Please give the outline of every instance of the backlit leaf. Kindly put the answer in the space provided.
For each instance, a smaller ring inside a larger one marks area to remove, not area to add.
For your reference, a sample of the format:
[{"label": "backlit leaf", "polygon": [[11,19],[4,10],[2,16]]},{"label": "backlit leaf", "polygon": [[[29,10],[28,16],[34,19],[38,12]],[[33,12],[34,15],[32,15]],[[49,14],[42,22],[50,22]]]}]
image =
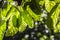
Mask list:
[{"label": "backlit leaf", "polygon": [[33,19],[32,18],[26,10],[24,10],[23,15],[24,20],[27,24],[29,27],[29,28],[33,28],[34,24]]},{"label": "backlit leaf", "polygon": [[53,7],[55,4],[55,2],[53,1],[45,0],[45,10],[46,8],[47,12],[50,12]]}]

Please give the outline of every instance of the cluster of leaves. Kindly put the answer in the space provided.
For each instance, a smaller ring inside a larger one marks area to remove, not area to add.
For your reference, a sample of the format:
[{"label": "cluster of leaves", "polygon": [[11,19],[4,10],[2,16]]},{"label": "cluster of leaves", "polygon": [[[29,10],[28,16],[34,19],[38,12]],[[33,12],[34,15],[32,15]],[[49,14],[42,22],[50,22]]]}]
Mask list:
[{"label": "cluster of leaves", "polygon": [[[60,21],[58,20],[60,17],[59,15],[60,15],[60,0],[2,0],[0,2],[1,3],[1,7],[0,7],[0,32],[2,33],[0,34],[0,40],[2,40],[5,33],[5,36],[12,36],[15,35],[19,31],[19,32],[24,32],[25,29],[26,29],[27,26],[27,24],[29,28],[31,28],[31,29],[34,28],[34,21],[41,21],[42,23],[41,18],[42,18],[42,15],[44,10],[46,11],[47,17],[46,17],[46,25],[47,25],[48,30],[53,31],[54,33],[56,33],[60,31]],[[42,8],[44,8],[42,9]],[[43,10],[43,9],[45,9]],[[3,36],[2,35],[3,35]]]}]

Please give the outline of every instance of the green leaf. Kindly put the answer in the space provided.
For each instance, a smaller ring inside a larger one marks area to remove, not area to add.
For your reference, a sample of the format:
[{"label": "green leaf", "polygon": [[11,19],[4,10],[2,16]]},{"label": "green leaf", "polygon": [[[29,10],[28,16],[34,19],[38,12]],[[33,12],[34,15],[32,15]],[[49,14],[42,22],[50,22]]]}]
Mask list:
[{"label": "green leaf", "polygon": [[55,2],[53,1],[45,0],[45,10],[46,8],[47,12],[50,12],[53,7],[55,4]]},{"label": "green leaf", "polygon": [[8,15],[11,10],[12,9],[12,5],[7,4],[7,8],[3,8],[2,12],[2,16],[7,17],[8,16],[7,13]]},{"label": "green leaf", "polygon": [[53,20],[53,24],[54,30],[57,30],[57,25],[55,24],[57,24],[60,12],[59,9],[59,5],[58,5],[55,11],[51,16],[52,20]]},{"label": "green leaf", "polygon": [[57,3],[60,3],[60,0],[53,0]]},{"label": "green leaf", "polygon": [[59,10],[58,5],[60,4],[56,4],[52,9],[48,15],[47,18],[47,24],[48,28],[52,30],[52,29],[56,29],[56,25],[58,20]]},{"label": "green leaf", "polygon": [[60,21],[57,25],[58,30],[60,31]]},{"label": "green leaf", "polygon": [[14,0],[7,0],[8,2],[12,2]]},{"label": "green leaf", "polygon": [[6,28],[6,22],[3,22],[5,23],[1,26],[0,27],[0,40],[3,40],[4,35]]},{"label": "green leaf", "polygon": [[22,22],[19,28],[19,32],[24,32],[27,26],[27,25],[22,18]]},{"label": "green leaf", "polygon": [[47,26],[51,31],[53,28],[53,22],[52,18],[48,16],[47,19]]},{"label": "green leaf", "polygon": [[15,9],[13,12],[12,22],[13,22],[14,27],[19,27],[22,21],[21,14],[20,15],[20,10],[18,8],[14,7]]},{"label": "green leaf", "polygon": [[9,10],[7,12],[6,16],[7,18],[10,14],[10,13],[14,11],[14,7],[12,5]]},{"label": "green leaf", "polygon": [[13,7],[11,7],[9,11],[7,13],[5,18],[6,22],[12,15],[14,15],[15,8]]},{"label": "green leaf", "polygon": [[0,18],[0,26],[2,26],[5,22],[6,21],[1,19],[3,18]]},{"label": "green leaf", "polygon": [[33,19],[32,18],[26,10],[24,10],[22,16],[23,14],[24,21],[26,22],[29,27],[29,28],[33,28],[34,24]]},{"label": "green leaf", "polygon": [[[14,19],[13,20],[14,21],[16,22],[13,22],[12,23],[12,17],[13,17],[12,15],[9,20],[8,26],[8,30],[6,32],[6,36],[11,36],[15,35],[18,31],[18,28],[14,26],[16,26],[15,24],[17,24],[16,21],[16,18]],[[17,16],[14,15],[15,18]],[[12,24],[14,23],[14,25]]]},{"label": "green leaf", "polygon": [[[51,10],[49,15],[51,16],[57,8],[59,4],[56,4],[56,6],[55,4]],[[58,11],[59,11],[59,10],[58,9]]]},{"label": "green leaf", "polygon": [[23,16],[23,19],[26,24],[31,28],[33,28],[34,25],[32,17],[29,15],[29,12],[21,7],[19,7],[21,16]]},{"label": "green leaf", "polygon": [[39,1],[39,5],[43,5],[42,6],[44,5],[44,1]]},{"label": "green leaf", "polygon": [[27,7],[27,11],[28,11],[30,16],[35,20],[37,21],[38,20],[39,22],[40,18],[40,17],[34,13],[30,7],[28,5]]},{"label": "green leaf", "polygon": [[7,36],[12,36],[16,34],[18,32],[18,28],[11,26],[7,27],[9,28],[6,32],[6,36],[9,37]]},{"label": "green leaf", "polygon": [[31,0],[23,0],[26,2],[31,2]]},{"label": "green leaf", "polygon": [[19,15],[17,19],[17,26],[19,27],[21,25],[22,21],[22,17]]},{"label": "green leaf", "polygon": [[17,27],[17,18],[15,14],[12,18],[12,22],[14,27]]}]

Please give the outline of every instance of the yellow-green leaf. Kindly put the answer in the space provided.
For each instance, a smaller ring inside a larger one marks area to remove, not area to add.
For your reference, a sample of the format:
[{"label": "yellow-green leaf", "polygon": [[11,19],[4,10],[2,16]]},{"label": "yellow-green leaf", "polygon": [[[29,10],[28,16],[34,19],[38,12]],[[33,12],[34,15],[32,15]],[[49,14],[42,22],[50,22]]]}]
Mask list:
[{"label": "yellow-green leaf", "polygon": [[47,12],[50,12],[53,7],[55,4],[55,2],[53,1],[45,0],[45,10],[46,8]]},{"label": "yellow-green leaf", "polygon": [[23,16],[24,20],[27,24],[29,27],[29,28],[33,28],[34,24],[34,23],[32,18],[26,10],[23,11]]}]

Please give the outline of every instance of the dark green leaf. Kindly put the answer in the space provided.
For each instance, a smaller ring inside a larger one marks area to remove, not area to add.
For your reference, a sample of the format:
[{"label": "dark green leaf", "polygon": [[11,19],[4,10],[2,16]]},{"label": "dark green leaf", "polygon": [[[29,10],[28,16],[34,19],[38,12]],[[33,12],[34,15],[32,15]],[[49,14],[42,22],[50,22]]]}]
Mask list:
[{"label": "dark green leaf", "polygon": [[19,27],[21,25],[22,21],[22,18],[19,14],[17,21],[17,26]]},{"label": "dark green leaf", "polygon": [[42,11],[40,5],[39,4],[39,0],[37,3],[37,0],[32,0],[30,4],[30,7],[35,14],[40,15]]},{"label": "dark green leaf", "polygon": [[47,24],[48,28],[52,30],[52,29],[56,29],[56,24],[58,20],[59,11],[58,6],[58,4],[56,4],[51,10],[49,14],[48,12],[47,20]]},{"label": "dark green leaf", "polygon": [[17,27],[17,18],[15,14],[12,18],[12,22],[14,27]]}]

